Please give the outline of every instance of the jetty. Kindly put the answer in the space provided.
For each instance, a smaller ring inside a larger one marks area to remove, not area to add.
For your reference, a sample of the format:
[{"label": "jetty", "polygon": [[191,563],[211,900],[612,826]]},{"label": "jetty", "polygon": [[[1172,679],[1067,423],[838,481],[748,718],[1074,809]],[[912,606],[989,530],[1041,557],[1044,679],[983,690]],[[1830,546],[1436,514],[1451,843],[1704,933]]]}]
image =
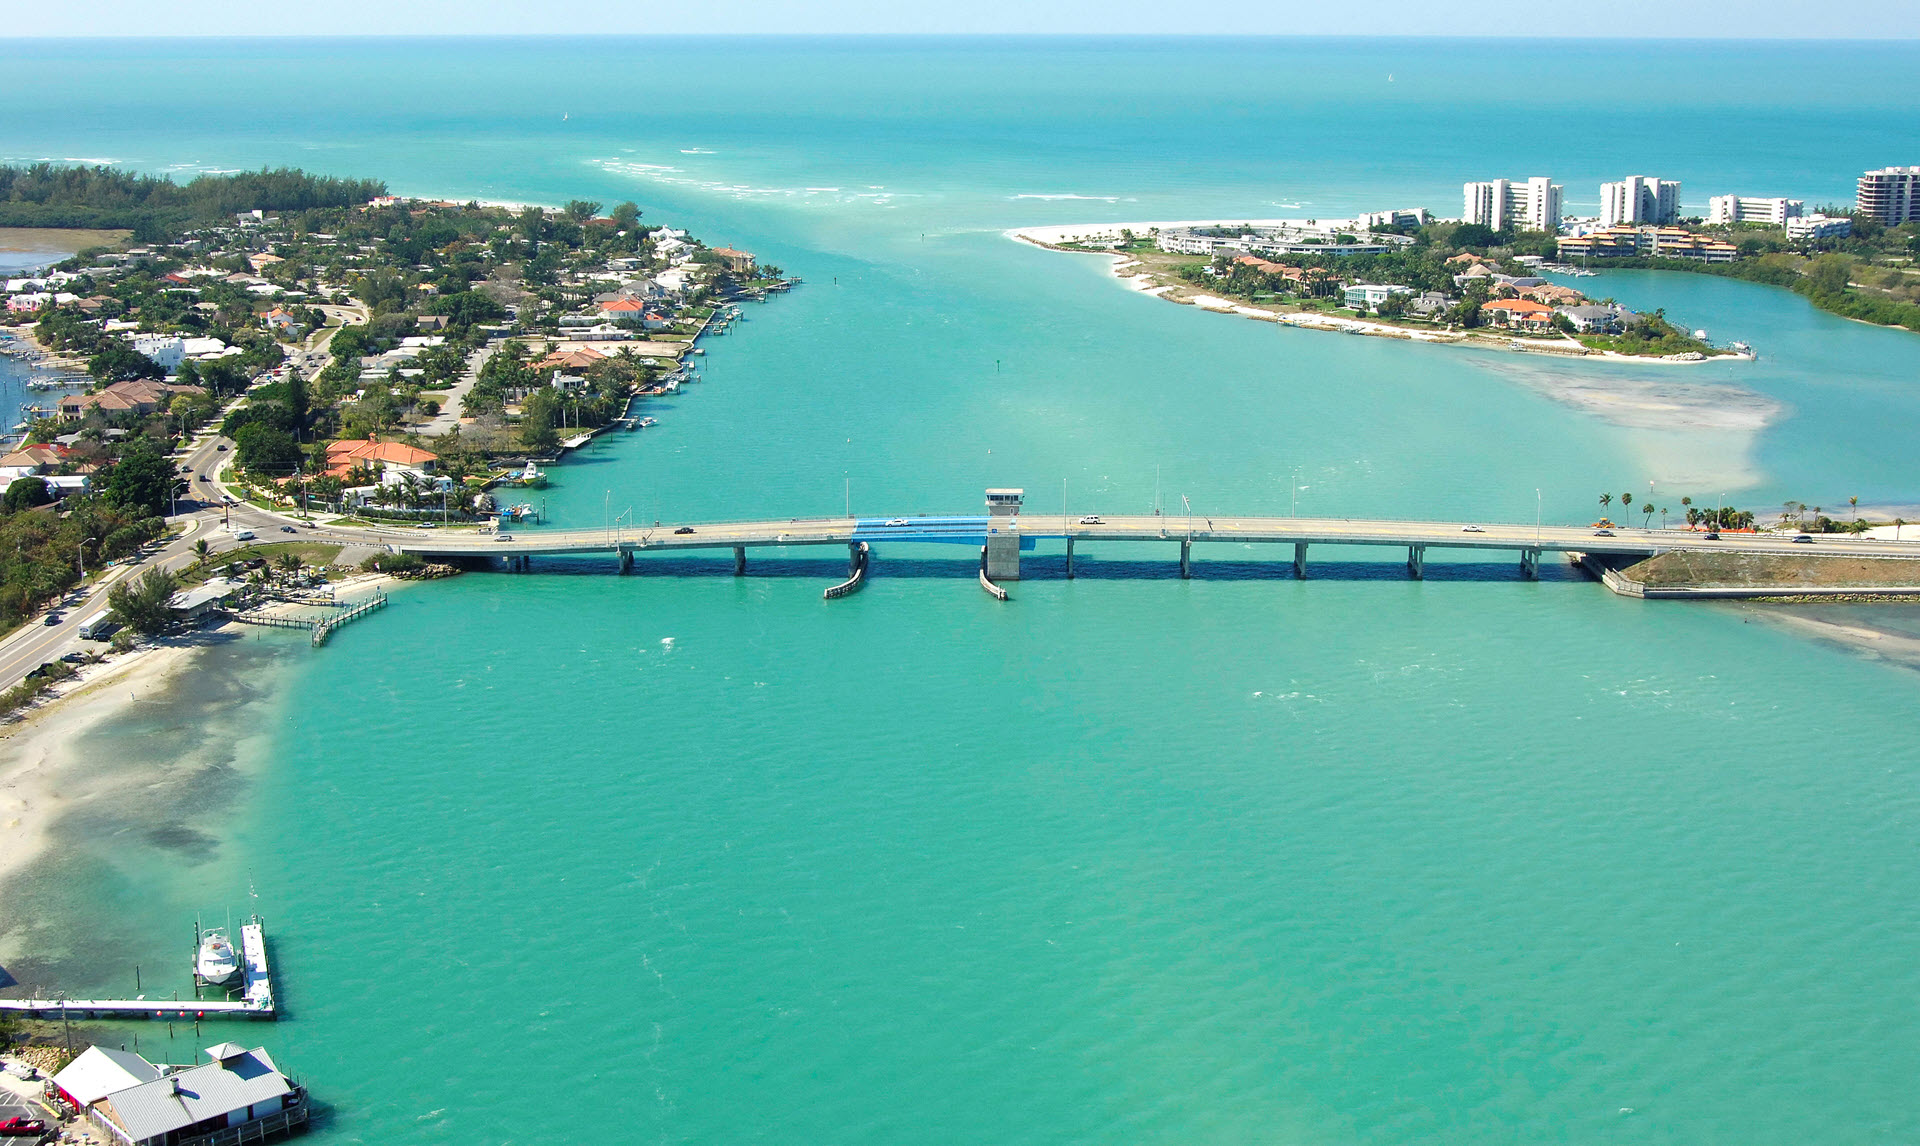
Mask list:
[{"label": "jetty", "polygon": [[240,623],[258,626],[309,631],[313,647],[323,646],[334,631],[386,606],[389,600],[383,591],[370,598],[349,604],[334,602],[313,602],[314,606],[342,609],[338,615],[316,619],[287,616],[256,610],[229,613],[230,618]]},{"label": "jetty", "polygon": [[255,915],[241,926],[241,952],[244,978],[239,997],[180,1000],[148,999],[142,996],[131,999],[0,999],[0,1013],[42,1020],[120,1020],[193,1021],[211,1019],[275,1020],[278,1013],[262,919]]}]

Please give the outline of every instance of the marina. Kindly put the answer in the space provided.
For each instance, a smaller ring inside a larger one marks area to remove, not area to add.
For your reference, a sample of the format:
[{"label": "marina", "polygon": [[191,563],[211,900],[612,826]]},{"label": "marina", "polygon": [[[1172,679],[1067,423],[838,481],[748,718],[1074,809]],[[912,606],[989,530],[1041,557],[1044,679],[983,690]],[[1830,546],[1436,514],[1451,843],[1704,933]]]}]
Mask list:
[{"label": "marina", "polygon": [[[224,998],[148,999],[142,996],[131,999],[0,999],[0,1014],[52,1021],[100,1020],[196,1021],[214,1019],[275,1020],[278,1014],[263,921],[257,914],[241,925],[235,972],[235,986],[224,991]],[[204,936],[196,945],[194,964],[197,978]]]}]

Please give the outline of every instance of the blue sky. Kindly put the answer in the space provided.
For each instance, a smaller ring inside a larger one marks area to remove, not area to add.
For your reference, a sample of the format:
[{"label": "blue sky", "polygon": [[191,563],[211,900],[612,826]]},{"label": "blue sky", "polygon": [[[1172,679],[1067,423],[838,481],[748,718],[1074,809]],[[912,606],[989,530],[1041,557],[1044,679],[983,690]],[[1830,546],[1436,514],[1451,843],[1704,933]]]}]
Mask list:
[{"label": "blue sky", "polygon": [[1708,0],[1618,0],[1602,6],[1517,5],[1505,0],[1373,0],[1365,5],[1295,0],[952,0],[685,0],[566,6],[520,0],[329,0],[325,3],[264,5],[251,0],[101,0],[83,5],[5,0],[0,36],[315,35],[595,33],[705,33],[1350,34],[1740,38],[1920,38],[1920,2],[1905,0],[1856,10],[1802,0],[1747,0],[1734,6]]}]

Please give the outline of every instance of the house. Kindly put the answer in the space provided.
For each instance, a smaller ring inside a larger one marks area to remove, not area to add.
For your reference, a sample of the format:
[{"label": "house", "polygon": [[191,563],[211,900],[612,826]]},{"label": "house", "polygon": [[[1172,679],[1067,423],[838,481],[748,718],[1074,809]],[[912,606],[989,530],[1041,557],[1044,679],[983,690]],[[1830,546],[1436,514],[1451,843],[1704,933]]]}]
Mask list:
[{"label": "house", "polygon": [[1363,307],[1376,308],[1393,295],[1412,295],[1416,293],[1412,288],[1397,285],[1355,284],[1345,288],[1345,301],[1347,306],[1357,308]]},{"label": "house", "polygon": [[539,370],[551,367],[560,367],[566,369],[586,369],[598,362],[604,360],[607,356],[589,347],[580,347],[572,350],[552,352],[545,358],[535,363],[533,369]]},{"label": "house", "polygon": [[161,335],[137,335],[128,340],[132,349],[151,360],[169,373],[174,372],[183,360],[185,353],[184,342],[180,337]]},{"label": "house", "polygon": [[206,1049],[211,1062],[174,1072],[110,1093],[86,1109],[89,1121],[123,1146],[170,1146],[175,1143],[205,1140],[218,1133],[224,1141],[254,1141],[304,1125],[307,1120],[306,1091],[280,1072],[265,1048],[245,1049],[231,1042]]},{"label": "house", "polygon": [[143,379],[113,384],[91,394],[62,396],[58,405],[60,414],[65,417],[78,416],[96,408],[104,413],[127,412],[143,415],[151,413],[169,403],[174,395],[183,394],[198,396],[207,393],[202,387],[161,382]]},{"label": "house", "polygon": [[267,312],[263,317],[263,321],[267,327],[277,333],[292,330],[298,323],[294,316],[277,306]]},{"label": "house", "polygon": [[1439,292],[1428,291],[1409,301],[1407,309],[1409,314],[1426,318],[1437,318],[1449,309],[1453,303],[1449,297]]},{"label": "house", "polygon": [[77,1110],[86,1111],[96,1102],[111,1094],[161,1078],[160,1069],[136,1053],[105,1048],[96,1045],[81,1054],[53,1077],[52,1082],[61,1098]]},{"label": "house", "polygon": [[1536,329],[1550,329],[1555,312],[1552,307],[1525,299],[1510,299],[1492,302],[1482,305],[1481,312],[1498,324]]},{"label": "house", "polygon": [[1557,284],[1547,283],[1542,285],[1526,289],[1519,293],[1519,297],[1526,298],[1555,307],[1577,305],[1585,298],[1578,290]]},{"label": "house", "polygon": [[713,248],[712,254],[718,256],[729,270],[737,274],[749,274],[752,270],[756,257],[749,253],[728,247]]},{"label": "house", "polygon": [[7,301],[7,309],[9,313],[33,313],[53,303],[53,295],[42,292],[11,295]]},{"label": "house", "polygon": [[417,329],[432,331],[444,330],[449,326],[450,316],[446,315],[422,315],[417,318]]},{"label": "house", "polygon": [[1624,312],[1616,307],[1593,305],[1561,306],[1555,312],[1566,317],[1578,333],[1616,333],[1622,326]]},{"label": "house", "polygon": [[247,261],[257,274],[264,273],[268,267],[285,261],[281,257],[268,253],[261,253],[249,257]]},{"label": "house", "polygon": [[645,302],[629,297],[619,297],[599,305],[600,312],[608,320],[614,322],[639,322],[644,319],[647,309]]},{"label": "house", "polygon": [[383,469],[389,466],[404,467],[431,474],[437,462],[437,455],[402,443],[384,442],[375,437],[365,440],[343,440],[329,443],[326,448],[326,475],[343,478],[357,468]]}]

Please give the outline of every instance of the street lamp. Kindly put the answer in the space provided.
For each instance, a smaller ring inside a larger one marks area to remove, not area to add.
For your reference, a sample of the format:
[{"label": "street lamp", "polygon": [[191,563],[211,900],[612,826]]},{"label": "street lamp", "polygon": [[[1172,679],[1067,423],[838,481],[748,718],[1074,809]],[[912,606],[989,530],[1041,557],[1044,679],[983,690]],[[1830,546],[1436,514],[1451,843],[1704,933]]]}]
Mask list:
[{"label": "street lamp", "polygon": [[1542,505],[1541,490],[1536,487],[1536,548],[1540,542],[1542,512]]},{"label": "street lamp", "polygon": [[84,545],[95,542],[99,539],[95,537],[90,537],[76,545],[76,553],[80,579],[83,583],[85,578],[84,557]]},{"label": "street lamp", "polygon": [[178,491],[190,488],[190,483],[184,482],[180,482],[172,487],[169,494],[171,511],[169,516],[178,516],[177,497]]}]

